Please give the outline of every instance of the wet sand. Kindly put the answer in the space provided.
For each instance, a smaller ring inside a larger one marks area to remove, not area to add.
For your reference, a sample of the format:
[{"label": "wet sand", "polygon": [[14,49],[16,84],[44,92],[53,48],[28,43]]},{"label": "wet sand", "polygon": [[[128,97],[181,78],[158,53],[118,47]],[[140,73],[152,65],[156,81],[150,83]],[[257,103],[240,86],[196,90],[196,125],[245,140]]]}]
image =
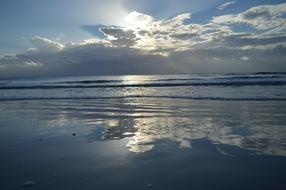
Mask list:
[{"label": "wet sand", "polygon": [[52,189],[154,189],[253,189],[286,189],[286,101],[238,101],[188,100],[156,98],[125,98],[127,99],[93,100],[49,100],[1,101],[0,106],[0,189],[35,189],[39,190]]}]

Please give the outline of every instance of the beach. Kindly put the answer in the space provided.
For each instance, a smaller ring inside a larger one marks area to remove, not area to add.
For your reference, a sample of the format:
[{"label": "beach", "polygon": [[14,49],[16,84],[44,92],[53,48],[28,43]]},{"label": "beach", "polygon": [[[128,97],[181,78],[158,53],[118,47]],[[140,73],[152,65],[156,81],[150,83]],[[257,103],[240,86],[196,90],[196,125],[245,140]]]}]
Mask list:
[{"label": "beach", "polygon": [[286,85],[285,74],[246,74],[244,75],[196,75],[162,76],[96,77],[55,78],[23,80],[1,80],[0,122],[0,165],[1,189],[78,189],[219,189],[285,189],[286,165]]}]

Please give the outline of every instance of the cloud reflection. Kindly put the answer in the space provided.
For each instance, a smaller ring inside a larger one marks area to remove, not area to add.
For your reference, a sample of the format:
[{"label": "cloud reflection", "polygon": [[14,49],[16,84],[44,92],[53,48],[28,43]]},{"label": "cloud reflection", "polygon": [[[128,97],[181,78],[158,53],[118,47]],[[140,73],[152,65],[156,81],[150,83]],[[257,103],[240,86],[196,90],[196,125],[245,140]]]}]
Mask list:
[{"label": "cloud reflection", "polygon": [[257,154],[275,155],[286,156],[286,130],[285,126],[286,120],[285,114],[286,110],[285,102],[273,101],[262,102],[248,101],[210,101],[192,100],[137,98],[126,99],[102,100],[59,101],[51,102],[33,102],[19,106],[19,102],[7,104],[2,103],[2,109],[7,115],[16,114],[25,118],[29,116],[43,120],[43,127],[52,128],[53,132],[56,128],[63,131],[69,130],[64,126],[73,127],[86,138],[89,142],[102,141],[114,141],[124,139],[126,146],[131,152],[142,153],[150,151],[163,142],[175,142],[179,144],[179,148],[188,149],[192,149],[192,143],[198,140],[204,140],[210,142],[217,147],[220,153],[226,155],[231,155],[228,151],[223,149],[220,145],[229,145],[252,151]]},{"label": "cloud reflection", "polygon": [[[101,139],[106,140],[123,139],[127,138],[128,142],[126,145],[129,150],[133,152],[141,153],[152,150],[156,146],[159,141],[164,140],[178,142],[181,148],[192,148],[192,141],[204,139],[216,145],[222,144],[235,146],[247,150],[253,151],[258,154],[277,155],[286,156],[286,140],[285,138],[286,130],[282,127],[286,120],[281,116],[284,114],[271,114],[274,109],[278,109],[279,105],[266,105],[254,107],[254,105],[248,104],[239,105],[239,102],[203,102],[199,101],[187,102],[169,102],[166,100],[163,107],[161,102],[153,102],[152,109],[148,106],[144,107],[140,107],[140,113],[134,114],[139,111],[138,106],[134,103],[139,100],[133,100],[130,102],[124,102],[132,106],[132,111],[135,116],[127,117],[122,117],[116,120],[107,120],[103,121],[104,131]],[[234,108],[238,111],[229,112],[229,106]],[[181,110],[179,107],[183,104],[188,107]],[[220,153],[228,154],[225,150],[221,150]],[[91,133],[89,138],[95,135],[95,133]],[[160,114],[161,110],[164,114]],[[167,110],[170,112],[165,112]]]}]

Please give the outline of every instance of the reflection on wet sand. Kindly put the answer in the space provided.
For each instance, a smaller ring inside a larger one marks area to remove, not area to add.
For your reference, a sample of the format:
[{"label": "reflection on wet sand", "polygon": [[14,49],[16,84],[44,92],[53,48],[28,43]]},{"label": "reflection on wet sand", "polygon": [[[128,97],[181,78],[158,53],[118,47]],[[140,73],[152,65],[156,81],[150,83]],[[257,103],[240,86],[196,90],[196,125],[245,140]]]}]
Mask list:
[{"label": "reflection on wet sand", "polygon": [[[162,106],[159,102],[153,102],[154,109],[161,108],[161,111],[157,110],[150,112],[149,107],[144,108],[145,112],[140,107],[140,112],[137,112],[138,104],[131,103],[128,105],[135,105],[131,111],[124,116],[122,116],[117,119],[111,119],[104,120],[94,127],[93,131],[88,138],[95,140],[110,140],[128,138],[127,146],[130,151],[141,153],[151,150],[159,140],[167,140],[179,142],[181,148],[192,148],[192,140],[205,139],[215,144],[223,144],[236,146],[243,149],[255,151],[258,154],[279,155],[286,156],[286,131],[285,127],[286,119],[281,103],[264,103],[259,106],[255,106],[255,103],[225,102],[208,102],[194,101],[188,103],[189,108],[179,108],[178,103],[171,102],[167,105]],[[95,138],[99,134],[98,130],[102,125],[101,138]],[[229,154],[224,150],[218,150],[225,154]],[[233,111],[228,111],[230,106]]]},{"label": "reflection on wet sand", "polygon": [[[95,100],[84,100],[75,102],[71,101],[39,102],[35,102],[30,104],[8,103],[6,105],[2,104],[2,110],[5,110],[5,114],[9,114],[9,110],[14,113],[17,110],[22,113],[22,116],[29,115],[35,116],[44,120],[47,127],[59,127],[67,125],[83,126],[82,130],[89,130],[86,136],[89,142],[124,139],[128,140],[126,146],[130,151],[140,153],[152,150],[157,145],[160,140],[164,140],[173,141],[179,143],[180,148],[192,148],[192,141],[200,139],[205,139],[215,145],[223,144],[235,146],[247,150],[253,151],[257,154],[277,155],[286,156],[286,102],[272,101],[265,102],[245,101],[216,101],[184,100],[156,99],[138,99],[107,100],[109,101]],[[218,151],[226,155],[231,155],[227,151],[219,148]],[[40,116],[38,110],[45,110],[40,113],[47,113]],[[84,126],[89,126],[85,129],[83,129]]]},{"label": "reflection on wet sand", "polygon": [[[126,145],[130,151],[141,153],[151,150],[155,146],[157,141],[162,140],[169,140],[179,142],[181,148],[191,148],[192,140],[205,139],[210,141],[214,144],[222,144],[238,146],[243,149],[255,151],[258,154],[279,155],[286,156],[286,140],[284,137],[286,132],[283,126],[278,127],[268,126],[269,129],[264,130],[263,133],[257,133],[259,126],[252,125],[249,129],[249,135],[236,134],[233,130],[233,128],[242,128],[245,126],[230,126],[224,125],[211,119],[205,119],[199,122],[192,122],[191,119],[187,121],[185,126],[177,126],[176,124],[180,118],[163,118],[157,119],[153,118],[143,119],[139,119],[132,120],[128,119],[123,122],[117,122],[121,124],[117,126],[109,126],[107,121],[105,125],[104,132],[103,131],[101,140],[110,140],[128,138],[129,142]],[[90,134],[90,137],[95,137],[98,135],[98,131]],[[223,150],[218,150],[226,154],[228,154]],[[96,130],[99,127],[95,127]]]}]

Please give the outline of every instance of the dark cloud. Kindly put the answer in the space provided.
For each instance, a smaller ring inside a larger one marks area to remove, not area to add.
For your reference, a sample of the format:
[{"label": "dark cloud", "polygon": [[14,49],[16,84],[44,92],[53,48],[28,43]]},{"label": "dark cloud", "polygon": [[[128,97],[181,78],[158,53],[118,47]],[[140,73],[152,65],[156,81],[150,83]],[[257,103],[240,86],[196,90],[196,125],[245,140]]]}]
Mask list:
[{"label": "dark cloud", "polygon": [[[273,72],[286,71],[286,46],[279,45],[274,48],[266,49],[250,49],[245,50],[241,49],[221,48],[207,49],[188,50],[184,51],[171,53],[169,57],[171,61],[176,62],[181,71],[190,72],[200,72],[204,73],[211,72],[259,72],[257,71]],[[249,60],[242,60],[245,58]]]},{"label": "dark cloud", "polygon": [[114,38],[109,40],[115,45],[120,46],[130,46],[134,45],[137,40],[135,33],[133,30],[125,30],[121,28],[115,27],[103,27],[99,29],[102,33],[106,35],[107,36],[112,37]]},{"label": "dark cloud", "polygon": [[47,53],[20,54],[15,57],[5,57],[6,64],[1,66],[9,66],[5,69],[0,69],[0,73],[2,77],[21,76],[57,76],[80,75],[106,75],[129,74],[173,74],[197,72],[246,72],[269,71],[277,71],[286,70],[286,47],[281,45],[268,49],[252,49],[250,50],[222,48],[189,50],[174,52],[174,51],[167,56],[145,53],[135,49],[124,47],[108,47],[101,45],[91,44],[68,47],[59,52]]},{"label": "dark cloud", "polygon": [[99,24],[100,25],[85,25],[81,26],[81,28],[94,36],[99,38],[101,39],[105,38],[105,36],[100,30],[100,28],[104,27],[108,27],[107,26]]},{"label": "dark cloud", "polygon": [[181,34],[174,34],[170,35],[170,37],[175,38],[181,40],[188,40],[194,37],[198,36],[198,34],[196,33],[183,33]]},{"label": "dark cloud", "polygon": [[247,20],[252,20],[261,18],[262,19],[270,19],[271,17],[271,16],[270,12],[266,9],[257,9],[255,10],[246,12],[246,13],[242,15],[243,18]]},{"label": "dark cloud", "polygon": [[225,36],[219,39],[216,39],[217,43],[223,44],[225,46],[232,47],[251,46],[257,46],[272,45],[278,43],[282,43],[286,42],[286,36],[277,36],[263,37],[255,36],[248,34],[232,34],[234,35]]},{"label": "dark cloud", "polygon": [[[42,53],[39,52],[35,53],[20,54],[14,57],[10,57],[0,58],[0,62],[5,62],[5,64],[0,64],[3,68],[0,69],[1,77],[38,76],[57,76],[80,75],[105,75],[128,74],[160,74],[176,72],[176,70],[168,61],[165,57],[158,55],[147,54],[135,49],[124,47],[108,47],[96,44],[88,44],[84,45],[78,45],[64,48],[62,51],[50,53],[46,52]],[[31,63],[39,63],[39,65],[34,65]]]}]

